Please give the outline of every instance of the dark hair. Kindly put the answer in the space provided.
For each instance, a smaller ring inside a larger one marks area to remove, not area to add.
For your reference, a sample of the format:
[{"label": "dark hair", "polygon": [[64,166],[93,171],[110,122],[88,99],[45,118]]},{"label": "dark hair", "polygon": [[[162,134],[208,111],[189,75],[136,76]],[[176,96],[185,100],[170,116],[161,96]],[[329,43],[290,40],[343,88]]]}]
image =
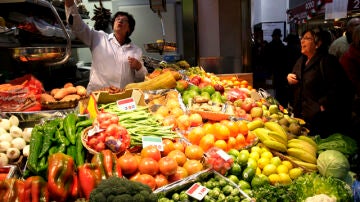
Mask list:
[{"label": "dark hair", "polygon": [[135,25],[135,21],[134,17],[130,14],[126,12],[121,11],[117,11],[119,12],[116,12],[111,20],[112,25],[112,29],[114,27],[115,19],[119,16],[125,16],[129,19],[128,20],[130,31],[127,35],[128,38],[132,33],[134,31]]},{"label": "dark hair", "polygon": [[320,44],[319,48],[322,49],[327,50],[331,44],[332,42],[332,36],[330,32],[328,31],[323,30],[317,31],[311,30],[307,30],[303,32],[301,36],[303,37],[305,34],[309,32],[314,38],[314,43],[318,45],[320,42]]}]

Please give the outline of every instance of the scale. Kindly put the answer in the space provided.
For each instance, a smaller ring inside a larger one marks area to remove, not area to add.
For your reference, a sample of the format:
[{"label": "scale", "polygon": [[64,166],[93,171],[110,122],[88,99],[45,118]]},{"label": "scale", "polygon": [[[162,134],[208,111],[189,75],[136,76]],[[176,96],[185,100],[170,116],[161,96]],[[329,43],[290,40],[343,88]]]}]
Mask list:
[{"label": "scale", "polygon": [[145,44],[145,50],[148,52],[158,52],[161,56],[163,53],[164,52],[175,52],[176,50],[176,43],[166,42],[165,39],[165,31],[163,19],[161,12],[166,12],[166,0],[149,0],[151,10],[155,13],[157,14],[160,19],[162,31],[162,40],[159,40],[154,43]]}]

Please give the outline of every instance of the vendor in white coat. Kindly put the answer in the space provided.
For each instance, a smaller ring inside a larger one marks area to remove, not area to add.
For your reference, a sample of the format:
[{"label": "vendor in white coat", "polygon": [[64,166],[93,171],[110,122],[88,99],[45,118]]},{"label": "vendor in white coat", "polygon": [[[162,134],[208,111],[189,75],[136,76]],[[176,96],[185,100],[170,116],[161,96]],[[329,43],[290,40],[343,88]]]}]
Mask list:
[{"label": "vendor in white coat", "polygon": [[88,93],[104,88],[112,86],[119,88],[123,88],[130,83],[143,81],[148,70],[144,67],[142,59],[142,50],[131,41],[130,36],[134,30],[135,22],[133,16],[125,12],[116,12],[112,19],[112,23],[113,33],[109,34],[102,31],[98,31],[90,27],[83,21],[73,0],[66,0],[65,3],[66,18],[71,27],[72,31],[78,39],[80,39],[84,44],[90,48],[92,56],[92,61],[89,82],[87,89]]}]

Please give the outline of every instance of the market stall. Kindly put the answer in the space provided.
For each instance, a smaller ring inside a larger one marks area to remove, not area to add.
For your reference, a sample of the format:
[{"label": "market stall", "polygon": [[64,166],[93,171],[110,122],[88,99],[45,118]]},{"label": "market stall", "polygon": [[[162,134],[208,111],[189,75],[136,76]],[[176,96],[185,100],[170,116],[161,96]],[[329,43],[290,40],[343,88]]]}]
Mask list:
[{"label": "market stall", "polygon": [[[46,108],[30,112],[2,112],[1,127],[1,156],[2,186],[1,197],[6,201],[19,201],[37,198],[46,201],[98,201],[103,198],[125,201],[137,200],[164,201],[261,201],[269,200],[302,201],[320,198],[336,201],[353,201],[356,187],[350,187],[356,183],[349,159],[355,154],[357,147],[355,141],[341,134],[336,134],[325,139],[309,136],[303,120],[294,117],[269,94],[262,90],[252,88],[251,74],[216,75],[205,71],[200,67],[190,67],[180,68],[183,63],[163,64],[148,76],[143,83],[130,84],[124,89],[117,89],[113,87],[98,90],[77,101],[75,105],[61,105],[56,109],[50,110]],[[23,127],[22,123],[27,121],[25,115],[33,118],[31,126]],[[71,95],[70,88],[77,88],[68,83],[61,89]],[[54,99],[55,95],[50,92],[46,95],[47,100]],[[40,102],[41,106],[49,106],[48,102]],[[1,84],[2,88],[12,84]]]}]

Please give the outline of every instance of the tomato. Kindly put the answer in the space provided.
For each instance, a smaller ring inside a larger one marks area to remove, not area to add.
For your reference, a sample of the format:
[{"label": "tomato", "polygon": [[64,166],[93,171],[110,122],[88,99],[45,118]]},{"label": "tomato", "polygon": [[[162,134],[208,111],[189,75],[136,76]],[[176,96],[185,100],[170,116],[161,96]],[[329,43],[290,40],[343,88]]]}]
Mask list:
[{"label": "tomato", "polygon": [[168,176],[168,180],[170,183],[173,182],[186,178],[188,175],[188,173],[186,169],[182,167],[179,166],[177,169],[175,174]]},{"label": "tomato", "polygon": [[188,140],[193,144],[199,145],[197,144],[199,144],[202,137],[206,134],[204,129],[201,127],[196,127],[192,129],[191,130],[187,136]]},{"label": "tomato", "polygon": [[181,141],[178,141],[174,142],[174,150],[178,150],[184,152],[185,150],[184,142],[183,144]]},{"label": "tomato", "polygon": [[157,149],[157,147],[153,145],[148,145],[150,146],[147,146],[141,150],[141,156],[142,158],[146,158],[147,157],[152,158],[156,161],[160,160],[161,156],[161,152]]},{"label": "tomato", "polygon": [[148,174],[141,174],[134,180],[144,184],[149,186],[152,190],[155,190],[156,186],[156,182],[154,177]]},{"label": "tomato", "polygon": [[203,158],[204,152],[204,151],[200,146],[196,145],[188,145],[185,149],[185,154],[187,158],[195,160],[201,160]]},{"label": "tomato", "polygon": [[151,158],[149,157],[145,157],[147,158],[142,158],[141,160],[138,168],[141,174],[148,174],[154,176],[159,172],[159,167],[158,162]]},{"label": "tomato", "polygon": [[97,142],[99,143],[95,145],[94,148],[95,150],[99,152],[105,149],[105,143],[103,142]]},{"label": "tomato", "polygon": [[160,173],[155,176],[156,188],[157,188],[167,185],[169,182],[166,176]]},{"label": "tomato", "polygon": [[162,152],[163,156],[167,156],[169,152],[173,151],[174,149],[174,142],[172,140],[168,139],[164,139],[162,140],[163,146],[163,150]]},{"label": "tomato", "polygon": [[212,134],[207,134],[201,138],[199,145],[205,152],[209,149],[214,146],[215,140],[215,136]]},{"label": "tomato", "polygon": [[183,166],[184,162],[185,163],[187,159],[186,155],[181,151],[179,150],[174,150],[170,152],[167,156],[174,159],[177,162],[178,166]]},{"label": "tomato", "polygon": [[119,131],[118,124],[113,124],[113,123],[111,124],[106,128],[105,133],[108,135],[112,136],[116,137],[115,136],[118,132]]},{"label": "tomato", "polygon": [[105,129],[110,125],[113,124],[118,124],[119,120],[118,116],[115,114],[110,113],[106,112],[101,112],[97,115],[96,120],[97,121],[94,121],[93,125],[99,124],[99,127]]},{"label": "tomato", "polygon": [[124,154],[119,158],[118,157],[117,163],[120,165],[122,173],[126,175],[132,174],[136,172],[138,169],[138,164],[139,164],[136,156],[129,152],[127,152]]},{"label": "tomato", "polygon": [[160,172],[166,176],[168,176],[176,173],[176,172],[178,165],[175,159],[168,157],[162,157],[158,162]]},{"label": "tomato", "polygon": [[215,133],[214,134],[216,139],[221,140],[225,140],[229,138],[230,136],[230,130],[224,125],[220,123],[216,123],[214,124],[213,124],[215,131]]},{"label": "tomato", "polygon": [[203,164],[198,160],[188,160],[184,163],[183,168],[187,169],[188,175],[191,175],[201,171],[202,169],[203,171]]}]

